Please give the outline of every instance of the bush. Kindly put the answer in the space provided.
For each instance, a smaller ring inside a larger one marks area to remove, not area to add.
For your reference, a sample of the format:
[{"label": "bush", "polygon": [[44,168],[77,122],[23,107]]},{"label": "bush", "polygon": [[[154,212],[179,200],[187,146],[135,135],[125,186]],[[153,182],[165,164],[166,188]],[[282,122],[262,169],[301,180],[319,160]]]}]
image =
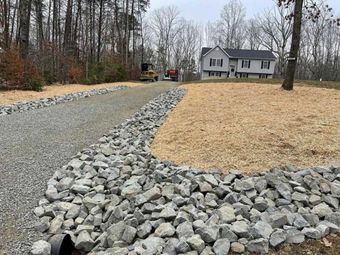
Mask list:
[{"label": "bush", "polygon": [[52,84],[58,81],[56,75],[51,72],[52,71],[45,71],[43,75],[44,80],[46,83],[47,84]]},{"label": "bush", "polygon": [[18,50],[16,49],[10,49],[0,54],[0,77],[5,80],[9,87],[19,87],[23,79],[23,76],[25,68],[25,62],[21,57]]},{"label": "bush", "polygon": [[43,90],[44,84],[43,79],[41,77],[37,76],[34,76],[30,78],[28,82],[28,89],[31,90],[35,91],[40,92]]},{"label": "bush", "polygon": [[67,77],[68,82],[73,83],[78,83],[82,81],[84,77],[84,73],[81,67],[80,67],[76,65],[73,65],[69,68],[68,72]]},{"label": "bush", "polygon": [[117,65],[116,74],[116,80],[114,81],[118,82],[122,81],[126,81],[128,76],[127,73],[126,69],[121,65]]}]

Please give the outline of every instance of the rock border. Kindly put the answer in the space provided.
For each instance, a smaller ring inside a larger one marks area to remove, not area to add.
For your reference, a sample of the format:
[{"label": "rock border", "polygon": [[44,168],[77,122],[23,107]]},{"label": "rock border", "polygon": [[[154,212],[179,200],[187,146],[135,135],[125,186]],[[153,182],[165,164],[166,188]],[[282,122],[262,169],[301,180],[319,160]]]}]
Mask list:
[{"label": "rock border", "polygon": [[[117,126],[95,144],[80,152],[66,165],[57,171],[49,181],[45,199],[39,200],[39,206],[33,211],[40,219],[35,228],[44,234],[47,241],[51,235],[62,233],[70,235],[77,249],[95,255],[180,254],[195,255],[226,254],[230,251],[237,253],[268,253],[270,247],[277,247],[282,244],[298,244],[307,239],[319,239],[331,233],[339,233],[340,223],[339,199],[340,195],[340,165],[300,169],[289,166],[282,169],[275,168],[268,172],[244,176],[237,170],[231,170],[226,176],[218,172],[209,173],[188,167],[178,166],[171,162],[158,160],[150,151],[150,145],[158,129],[172,110],[185,94],[185,90],[177,88],[163,94],[151,101],[129,119]],[[34,250],[48,250],[48,242],[40,242],[41,248],[35,243]],[[32,249],[31,254],[37,255]]]},{"label": "rock border", "polygon": [[22,112],[37,109],[43,108],[63,103],[65,103],[97,95],[101,95],[128,88],[128,86],[115,86],[110,88],[91,89],[93,90],[72,93],[60,96],[57,96],[30,101],[24,101],[9,105],[0,105],[0,116],[4,116],[18,112]]}]

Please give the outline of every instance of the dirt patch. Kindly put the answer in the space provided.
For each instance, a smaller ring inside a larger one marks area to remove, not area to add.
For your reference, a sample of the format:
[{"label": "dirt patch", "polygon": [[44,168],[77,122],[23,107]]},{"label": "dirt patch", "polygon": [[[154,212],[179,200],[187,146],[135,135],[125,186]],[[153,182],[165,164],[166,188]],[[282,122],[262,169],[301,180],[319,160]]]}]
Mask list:
[{"label": "dirt patch", "polygon": [[171,160],[182,165],[189,165],[204,169],[220,169],[227,171],[232,168],[236,168],[246,172],[267,170],[272,167],[290,164],[300,167],[307,167],[340,162],[340,91],[329,89],[298,87],[293,91],[284,91],[277,85],[270,85],[218,83],[214,84],[190,84],[182,86],[189,91],[159,130],[152,145],[153,153],[161,159]]},{"label": "dirt patch", "polygon": [[133,87],[141,85],[143,83],[133,82],[119,82],[115,83],[106,83],[95,85],[84,85],[78,84],[60,85],[58,84],[49,86],[45,86],[42,92],[28,91],[19,90],[7,91],[0,91],[0,104],[4,105],[13,104],[20,101],[29,101],[56,96],[59,96],[72,93],[93,90],[91,89],[107,88],[122,85]]},{"label": "dirt patch", "polygon": [[337,236],[332,234],[332,235],[326,237],[321,240],[308,240],[298,245],[292,245],[280,247],[280,249],[276,251],[272,251],[268,254],[275,255],[293,255],[291,254],[298,255],[321,255],[319,254],[326,255],[339,255],[340,253],[340,236]]}]

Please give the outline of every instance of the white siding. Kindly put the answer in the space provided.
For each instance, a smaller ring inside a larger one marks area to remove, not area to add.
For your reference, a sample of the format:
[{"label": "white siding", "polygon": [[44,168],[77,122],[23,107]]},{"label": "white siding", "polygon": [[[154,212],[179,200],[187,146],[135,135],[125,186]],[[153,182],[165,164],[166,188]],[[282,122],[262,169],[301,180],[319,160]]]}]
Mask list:
[{"label": "white siding", "polygon": [[258,74],[262,73],[265,74],[273,74],[274,72],[275,65],[275,61],[270,61],[270,68],[268,69],[261,69],[262,60],[249,60],[251,61],[250,66],[250,68],[242,68],[242,59],[238,59],[238,65],[237,72],[240,72]]},{"label": "white siding", "polygon": [[[212,50],[206,55],[202,58],[202,71],[225,71],[225,72],[229,70],[229,60],[228,56],[224,53],[222,49],[218,47],[217,47]],[[210,66],[210,61],[211,57],[213,59],[223,59],[223,66]]]}]

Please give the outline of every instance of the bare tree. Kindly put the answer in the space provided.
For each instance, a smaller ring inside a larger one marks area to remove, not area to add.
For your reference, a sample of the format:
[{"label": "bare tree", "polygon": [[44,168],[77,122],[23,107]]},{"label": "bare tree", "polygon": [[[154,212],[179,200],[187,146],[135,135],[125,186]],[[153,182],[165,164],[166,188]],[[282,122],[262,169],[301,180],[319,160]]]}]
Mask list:
[{"label": "bare tree", "polygon": [[[284,81],[281,87],[286,90],[292,90],[293,88],[295,73],[296,69],[301,36],[301,31],[303,12],[303,7],[307,12],[306,17],[314,22],[315,22],[319,19],[322,12],[321,9],[324,3],[322,2],[317,2],[313,0],[278,0],[279,7],[283,5],[287,7],[291,4],[294,4],[294,12],[287,18],[293,18],[294,22],[293,23],[293,31],[289,56],[287,70]],[[330,11],[333,9],[326,6],[326,11]],[[339,18],[337,21],[333,21],[339,23]]]},{"label": "bare tree", "polygon": [[285,68],[286,58],[289,54],[288,49],[288,44],[291,38],[293,29],[293,24],[291,20],[286,18],[287,16],[291,14],[292,10],[290,6],[286,8],[283,6],[278,6],[270,11],[268,11],[260,17],[258,18],[261,29],[261,45],[277,54],[278,60],[277,71],[281,77],[283,77]]},{"label": "bare tree", "polygon": [[151,18],[151,26],[153,30],[155,37],[157,38],[156,45],[158,57],[158,61],[163,72],[165,73],[169,66],[170,61],[171,57],[170,52],[171,54],[171,48],[174,43],[178,33],[180,30],[179,14],[179,10],[174,6],[168,6],[155,10]]},{"label": "bare tree", "polygon": [[219,24],[220,32],[220,42],[223,47],[230,48],[241,48],[244,46],[245,38],[245,33],[244,26],[245,24],[246,10],[240,0],[229,0],[222,10],[221,15],[221,19]]}]

